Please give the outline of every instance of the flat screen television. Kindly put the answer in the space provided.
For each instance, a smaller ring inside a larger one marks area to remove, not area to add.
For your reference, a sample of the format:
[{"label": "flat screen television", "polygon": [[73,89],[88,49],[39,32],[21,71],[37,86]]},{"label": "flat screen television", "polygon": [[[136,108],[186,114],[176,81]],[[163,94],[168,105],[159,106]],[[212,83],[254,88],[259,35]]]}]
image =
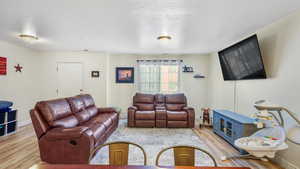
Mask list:
[{"label": "flat screen television", "polygon": [[250,37],[219,52],[218,53],[224,80],[237,80],[258,79],[266,79],[266,75],[259,45],[257,37],[257,35],[254,35]]}]

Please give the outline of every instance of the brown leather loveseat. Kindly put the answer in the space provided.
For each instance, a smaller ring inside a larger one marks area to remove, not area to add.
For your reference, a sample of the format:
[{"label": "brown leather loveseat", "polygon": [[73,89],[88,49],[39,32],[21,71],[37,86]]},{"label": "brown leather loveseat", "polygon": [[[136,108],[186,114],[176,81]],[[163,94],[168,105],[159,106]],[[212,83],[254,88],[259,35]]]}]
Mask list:
[{"label": "brown leather loveseat", "polygon": [[187,100],[185,95],[181,93],[177,94],[169,94],[165,95],[159,94],[154,95],[150,94],[137,93],[133,98],[133,106],[128,108],[128,127],[155,127],[166,128],[164,127],[173,128],[194,128],[195,114],[194,109],[190,107],[187,107]]},{"label": "brown leather loveseat", "polygon": [[90,153],[99,145],[105,142],[106,140],[118,126],[119,114],[112,108],[97,108],[92,97],[87,94],[85,95],[79,95],[74,97],[38,102],[35,107],[30,113],[33,124],[37,137],[42,161],[50,163],[88,163],[89,161]]}]

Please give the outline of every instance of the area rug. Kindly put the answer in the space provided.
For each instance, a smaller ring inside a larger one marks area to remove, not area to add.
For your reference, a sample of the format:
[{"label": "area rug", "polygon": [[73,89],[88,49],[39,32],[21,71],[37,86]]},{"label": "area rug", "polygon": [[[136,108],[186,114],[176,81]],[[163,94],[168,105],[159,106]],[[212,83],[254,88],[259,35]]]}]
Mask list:
[{"label": "area rug", "polygon": [[[180,145],[186,145],[195,146],[203,149],[209,151],[208,147],[205,144],[196,134],[192,129],[178,129],[156,128],[128,128],[126,125],[126,120],[121,120],[118,128],[109,138],[106,142],[123,141],[127,141],[132,142],[138,144],[143,147],[146,152],[147,156],[147,165],[155,165],[155,161],[156,157],[160,150],[171,146]],[[129,146],[129,165],[143,165],[143,155],[141,151],[133,146]],[[108,147],[105,147],[99,151],[91,161],[91,164],[108,164]],[[199,166],[211,166],[213,163],[208,156],[200,152],[196,151],[195,156],[195,164]],[[160,159],[160,165],[166,165],[164,166],[174,165],[173,151],[169,150],[162,155]]]}]

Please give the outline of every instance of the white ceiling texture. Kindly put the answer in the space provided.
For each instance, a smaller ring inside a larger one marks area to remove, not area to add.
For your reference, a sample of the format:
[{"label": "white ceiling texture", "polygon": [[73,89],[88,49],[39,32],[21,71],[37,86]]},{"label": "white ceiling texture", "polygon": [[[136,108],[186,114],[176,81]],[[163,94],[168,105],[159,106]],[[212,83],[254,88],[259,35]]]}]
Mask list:
[{"label": "white ceiling texture", "polygon": [[[6,41],[39,50],[54,51],[77,51],[85,49],[92,51],[102,51],[122,53],[209,53],[223,48],[253,33],[262,27],[290,14],[295,10],[300,8],[300,0],[0,0],[0,40]],[[22,33],[32,33],[37,35],[40,39],[34,43],[26,43],[17,37]],[[158,41],[157,37],[161,35],[170,35],[173,39],[166,42]]]}]

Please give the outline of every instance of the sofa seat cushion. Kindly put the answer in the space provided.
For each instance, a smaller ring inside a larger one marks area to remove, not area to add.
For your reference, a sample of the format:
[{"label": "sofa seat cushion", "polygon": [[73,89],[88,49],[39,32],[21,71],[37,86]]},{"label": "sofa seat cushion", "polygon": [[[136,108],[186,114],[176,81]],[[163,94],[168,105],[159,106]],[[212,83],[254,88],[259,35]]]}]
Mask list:
[{"label": "sofa seat cushion", "polygon": [[155,120],[155,111],[136,111],[135,115],[135,119],[140,120]]},{"label": "sofa seat cushion", "polygon": [[90,121],[87,122],[81,125],[87,127],[93,132],[93,135],[96,142],[104,135],[105,135],[106,130],[106,126],[105,128],[104,124],[98,123],[93,123]]},{"label": "sofa seat cushion", "polygon": [[77,113],[75,113],[75,117],[77,118],[80,123],[81,124],[85,122],[90,120],[91,117],[90,116],[89,112],[85,110],[83,110]]},{"label": "sofa seat cushion", "polygon": [[86,111],[88,111],[90,115],[91,118],[97,115],[98,113],[98,109],[94,106],[86,108]]},{"label": "sofa seat cushion", "polygon": [[135,122],[135,126],[138,127],[144,127],[142,128],[148,127],[152,127],[150,128],[155,127],[155,121],[151,120],[136,120]]},{"label": "sofa seat cushion", "polygon": [[167,118],[168,120],[179,121],[186,121],[187,119],[187,113],[184,111],[167,111]]},{"label": "sofa seat cushion", "polygon": [[112,119],[113,115],[110,113],[101,113],[103,114],[99,114],[94,117],[90,120],[92,122],[90,123],[102,124],[107,128],[109,128],[112,124]]}]

